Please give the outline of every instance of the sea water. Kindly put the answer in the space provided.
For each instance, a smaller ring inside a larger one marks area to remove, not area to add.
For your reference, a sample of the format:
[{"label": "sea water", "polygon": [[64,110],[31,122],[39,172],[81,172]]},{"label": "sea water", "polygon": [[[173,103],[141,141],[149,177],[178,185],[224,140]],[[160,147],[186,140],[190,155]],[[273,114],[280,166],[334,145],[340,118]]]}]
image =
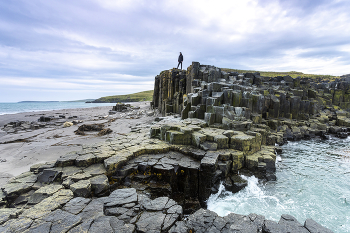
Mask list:
[{"label": "sea water", "polygon": [[216,212],[219,216],[224,216],[232,212],[238,214],[246,215],[253,213],[264,215],[267,219],[276,221],[278,222],[282,214],[288,214],[297,218],[302,225],[307,218],[311,218],[319,223],[335,232],[341,233],[350,232],[350,138],[346,139],[331,138],[330,140],[315,139],[306,141],[292,142],[282,146],[283,153],[277,157],[276,168],[276,173],[277,181],[260,182],[255,176],[249,177],[241,176],[248,181],[247,187],[237,193],[232,193],[224,190],[224,186],[221,186],[219,192],[210,196],[207,202],[209,209]]},{"label": "sea water", "polygon": [[0,115],[9,114],[13,114],[23,112],[43,111],[58,110],[65,109],[86,108],[102,106],[113,106],[116,104],[114,103],[95,103],[75,102],[21,102],[17,103],[0,103]]}]

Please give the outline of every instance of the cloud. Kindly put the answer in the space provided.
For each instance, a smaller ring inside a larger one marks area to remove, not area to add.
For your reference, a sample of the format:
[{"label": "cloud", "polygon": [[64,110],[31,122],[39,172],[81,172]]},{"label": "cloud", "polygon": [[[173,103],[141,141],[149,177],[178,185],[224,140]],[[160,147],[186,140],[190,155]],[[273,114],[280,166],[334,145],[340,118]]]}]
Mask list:
[{"label": "cloud", "polygon": [[0,80],[13,90],[5,95],[4,84],[0,88],[0,101],[4,101],[32,99],[33,94],[30,90],[36,88],[35,98],[46,98],[47,90],[71,93],[60,97],[79,99],[91,98],[90,93],[104,93],[108,95],[152,89],[154,77],[162,71],[177,66],[178,51],[184,53],[184,68],[195,61],[220,67],[243,69],[288,71],[293,70],[310,73],[342,75],[349,71],[350,33],[350,16],[347,11],[350,6],[350,2],[343,0],[325,1],[299,0],[295,1],[279,0],[266,0],[230,1],[220,0],[212,1],[202,0],[184,1],[158,0],[154,1],[136,0],[132,1],[120,0],[57,0],[53,1],[37,0],[29,1],[21,0],[16,2],[4,1],[0,2]]}]

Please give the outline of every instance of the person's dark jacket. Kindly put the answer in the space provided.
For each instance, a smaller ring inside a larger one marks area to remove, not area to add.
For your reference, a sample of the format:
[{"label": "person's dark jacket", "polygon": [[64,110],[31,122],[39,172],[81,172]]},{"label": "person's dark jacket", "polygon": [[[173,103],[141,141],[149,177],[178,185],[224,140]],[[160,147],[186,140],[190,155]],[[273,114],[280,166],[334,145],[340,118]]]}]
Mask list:
[{"label": "person's dark jacket", "polygon": [[180,54],[178,60],[178,62],[183,62],[183,56],[184,55]]}]

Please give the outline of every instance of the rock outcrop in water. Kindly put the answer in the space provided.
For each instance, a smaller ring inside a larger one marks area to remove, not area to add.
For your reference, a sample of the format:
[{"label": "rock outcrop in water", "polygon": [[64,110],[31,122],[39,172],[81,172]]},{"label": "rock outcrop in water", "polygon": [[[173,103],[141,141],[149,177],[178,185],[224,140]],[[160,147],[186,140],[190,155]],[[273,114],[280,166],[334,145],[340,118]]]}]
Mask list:
[{"label": "rock outcrop in water", "polygon": [[[33,165],[29,171],[14,178],[1,188],[0,197],[0,232],[205,232],[332,232],[311,219],[307,219],[303,226],[292,216],[282,215],[279,223],[268,220],[263,216],[254,214],[245,216],[232,213],[224,217],[220,217],[215,213],[205,209],[206,201],[211,194],[217,192],[221,181],[229,191],[237,192],[248,184],[237,173],[254,174],[261,179],[274,180],[276,153],[281,150],[275,144],[282,144],[289,140],[307,139],[318,135],[326,138],[329,132],[343,138],[347,136],[350,127],[349,112],[345,111],[349,108],[350,83],[346,78],[330,83],[317,84],[308,79],[285,77],[267,78],[255,73],[240,74],[223,72],[218,68],[211,66],[204,66],[194,62],[187,72],[175,69],[161,72],[155,79],[154,99],[151,105],[160,111],[164,117],[158,117],[150,128],[142,127],[127,135],[122,135],[116,139],[97,144],[83,146],[82,150],[68,154],[51,163]],[[128,111],[120,105],[113,111]]]}]

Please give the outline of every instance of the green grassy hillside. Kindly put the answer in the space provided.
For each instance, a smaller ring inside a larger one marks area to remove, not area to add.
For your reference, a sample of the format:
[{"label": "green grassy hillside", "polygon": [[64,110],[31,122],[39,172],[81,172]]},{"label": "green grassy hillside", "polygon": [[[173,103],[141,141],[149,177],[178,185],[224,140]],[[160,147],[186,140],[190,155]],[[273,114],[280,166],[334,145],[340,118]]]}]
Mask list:
[{"label": "green grassy hillside", "polygon": [[124,95],[116,95],[112,96],[102,97],[91,102],[96,103],[109,103],[128,102],[133,102],[148,101],[152,101],[153,95],[153,90],[148,90],[150,91],[145,91],[132,94]]}]

